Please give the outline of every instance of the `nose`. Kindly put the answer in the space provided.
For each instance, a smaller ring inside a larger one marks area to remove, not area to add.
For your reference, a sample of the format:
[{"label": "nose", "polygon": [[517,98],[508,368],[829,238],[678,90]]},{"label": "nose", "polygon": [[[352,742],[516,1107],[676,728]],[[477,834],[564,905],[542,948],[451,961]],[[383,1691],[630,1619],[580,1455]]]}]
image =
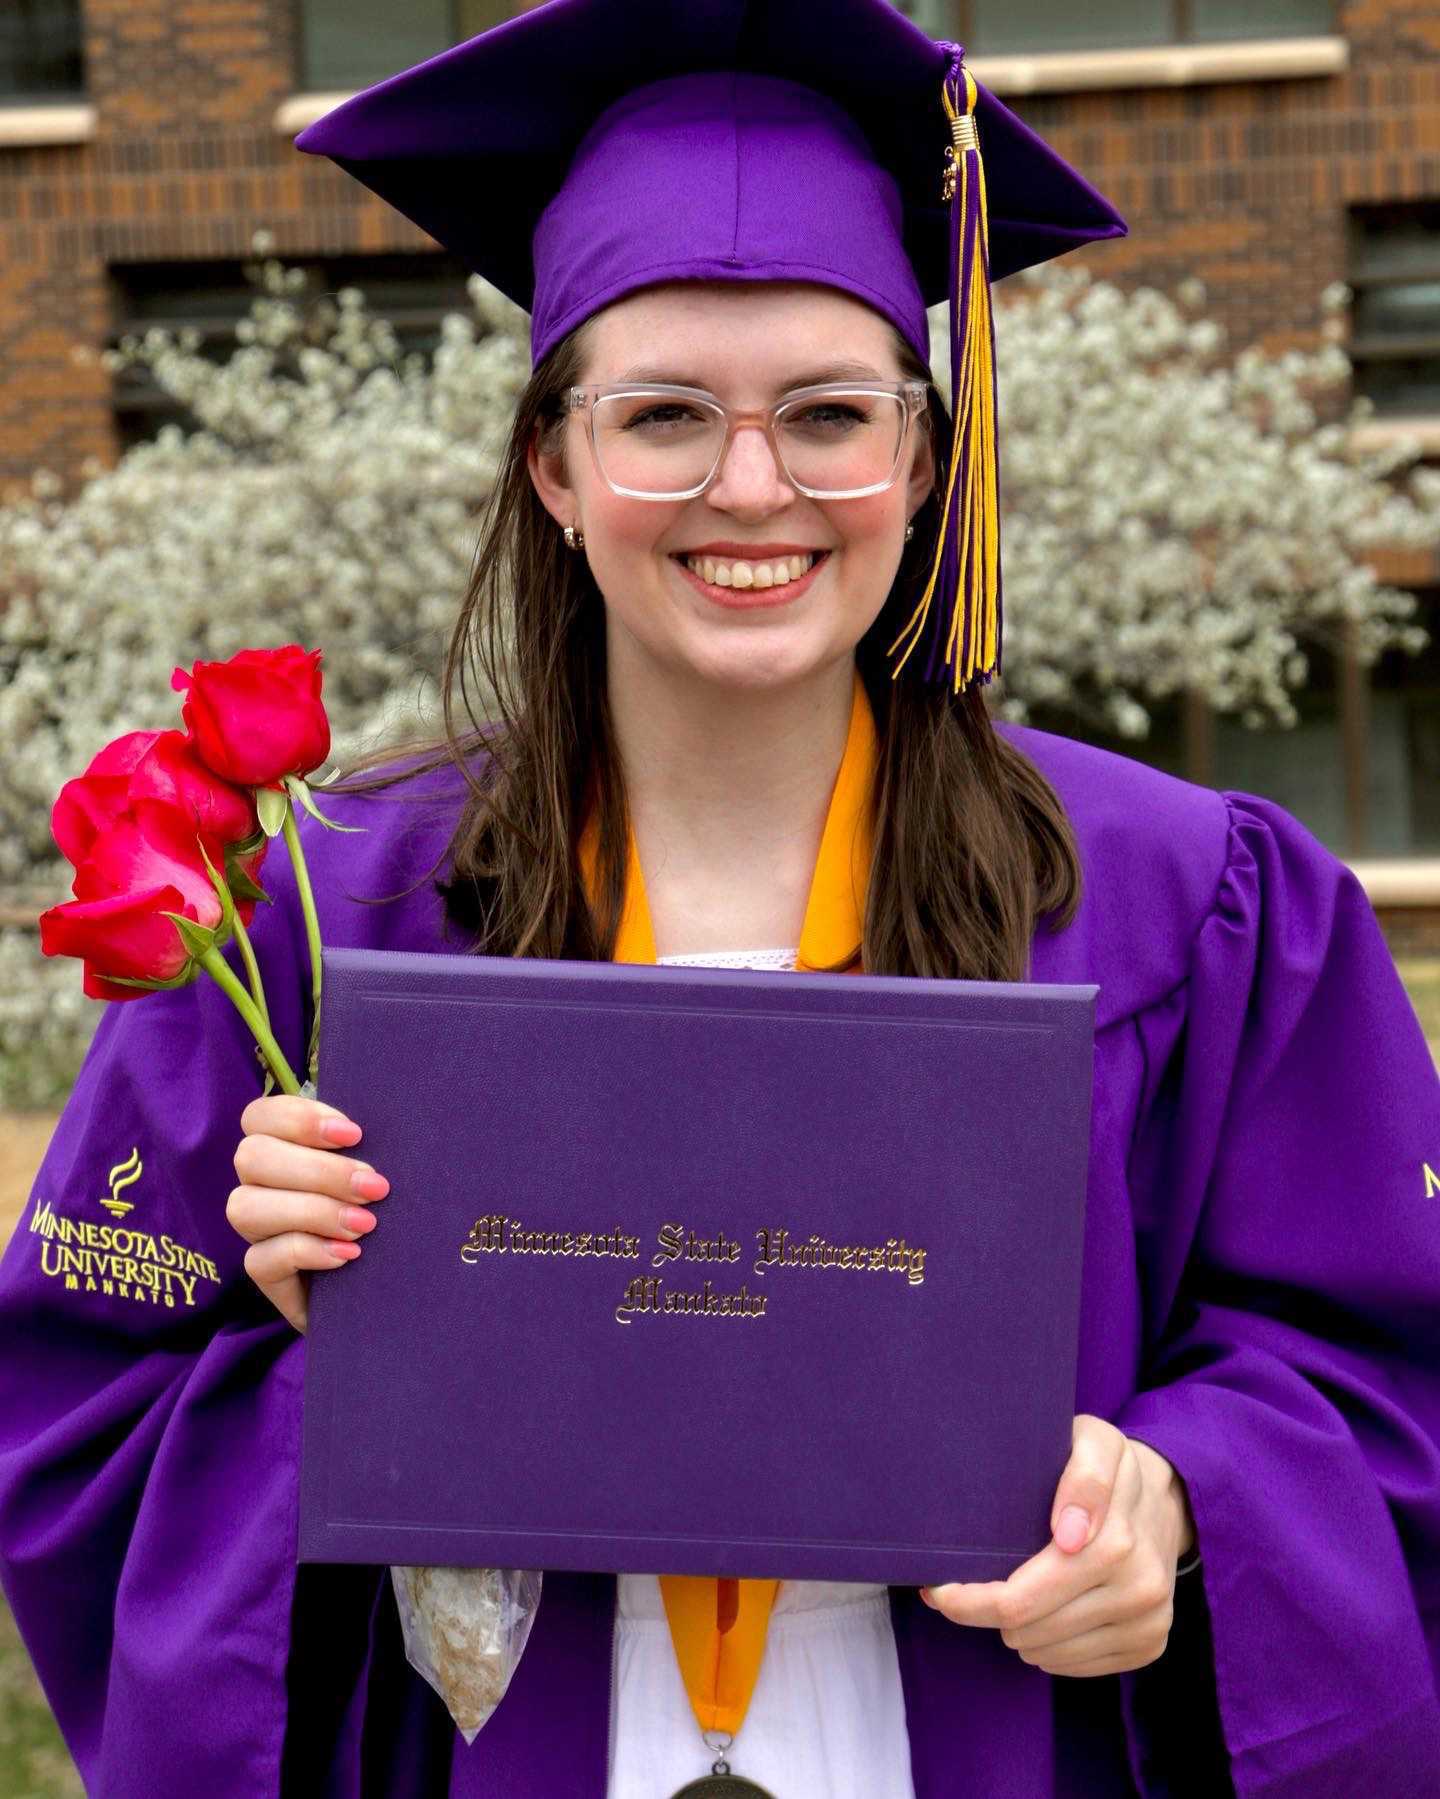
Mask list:
[{"label": "nose", "polygon": [[718,471],[705,497],[714,508],[739,515],[763,516],[789,504],[796,494],[779,464],[764,428],[758,425],[736,427]]}]

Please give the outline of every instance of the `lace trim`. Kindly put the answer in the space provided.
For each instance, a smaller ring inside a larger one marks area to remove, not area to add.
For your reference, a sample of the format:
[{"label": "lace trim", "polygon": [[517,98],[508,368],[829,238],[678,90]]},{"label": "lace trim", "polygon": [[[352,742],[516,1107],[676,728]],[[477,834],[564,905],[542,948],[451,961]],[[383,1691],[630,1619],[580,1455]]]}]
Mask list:
[{"label": "lace trim", "polygon": [[720,951],[661,957],[659,965],[666,966],[781,971],[793,971],[796,967],[798,947]]}]

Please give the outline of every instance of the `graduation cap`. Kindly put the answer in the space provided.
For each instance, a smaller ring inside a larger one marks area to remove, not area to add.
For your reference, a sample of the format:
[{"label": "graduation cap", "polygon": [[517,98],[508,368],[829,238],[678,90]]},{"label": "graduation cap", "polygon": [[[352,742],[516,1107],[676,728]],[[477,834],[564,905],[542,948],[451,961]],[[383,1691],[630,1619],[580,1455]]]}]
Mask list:
[{"label": "graduation cap", "polygon": [[1000,577],[991,282],[1083,243],[1126,233],[1112,206],[968,72],[960,45],[933,40],[884,0],[552,0],[351,98],[298,136],[300,150],[328,156],[531,313],[535,363],[600,308],[640,288],[679,280],[808,281],[850,292],[889,318],[928,366],[927,305],[950,301],[953,438],[939,537],[924,594],[894,646],[897,672],[908,664],[960,691],[999,669]]}]

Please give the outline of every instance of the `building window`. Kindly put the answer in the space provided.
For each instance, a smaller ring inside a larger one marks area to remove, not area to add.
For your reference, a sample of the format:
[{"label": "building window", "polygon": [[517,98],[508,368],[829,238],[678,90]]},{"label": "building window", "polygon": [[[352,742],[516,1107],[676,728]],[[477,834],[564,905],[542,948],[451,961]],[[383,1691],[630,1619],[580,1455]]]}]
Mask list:
[{"label": "building window", "polygon": [[1440,202],[1358,208],[1351,214],[1351,285],[1354,292],[1350,354],[1355,366],[1355,390],[1371,399],[1380,415],[1395,417],[1440,417]]},{"label": "building window", "polygon": [[84,75],[80,0],[0,0],[0,105],[71,98],[84,92]]},{"label": "building window", "polygon": [[1052,0],[895,0],[899,8],[934,36],[960,40],[974,56],[1152,47],[1157,45],[1329,35],[1335,29],[1335,0],[1090,0],[1083,6],[1057,8]]},{"label": "building window", "polygon": [[[236,324],[247,315],[258,291],[245,279],[243,263],[229,260],[112,265],[110,272],[112,329],[107,341],[112,348],[127,336],[141,337],[150,328],[198,332],[201,352],[219,365],[237,348]],[[450,312],[471,313],[467,289],[469,271],[456,259],[440,255],[380,254],[327,257],[323,259],[286,258],[287,265],[306,268],[311,297],[354,285],[366,294],[370,310],[394,326],[403,353],[431,354],[439,344],[441,319]],[[112,398],[120,449],[154,438],[168,422],[193,430],[198,421],[156,384],[146,369],[128,369],[116,375]]]},{"label": "building window", "polygon": [[935,38],[951,38],[955,23],[953,0],[893,0],[899,11]]},{"label": "building window", "polygon": [[370,85],[482,33],[523,8],[513,0],[409,0],[401,7],[392,0],[302,0],[302,85],[309,92],[351,92]]},{"label": "building window", "polygon": [[1440,856],[1440,588],[1420,591],[1417,622],[1429,632],[1430,646],[1418,656],[1389,653],[1370,674],[1369,726],[1363,744],[1366,757],[1365,786],[1369,808],[1363,831],[1369,852],[1381,856]]},{"label": "building window", "polygon": [[1350,858],[1440,856],[1440,588],[1419,590],[1417,621],[1430,635],[1430,646],[1417,657],[1394,650],[1369,670],[1340,642],[1333,653],[1315,644],[1308,647],[1309,676],[1304,687],[1292,696],[1299,717],[1294,727],[1250,730],[1233,717],[1216,715],[1195,698],[1155,706],[1150,736],[1138,742],[1117,741],[1086,731],[1085,737],[1202,784],[1263,795],[1287,808],[1337,854]]}]

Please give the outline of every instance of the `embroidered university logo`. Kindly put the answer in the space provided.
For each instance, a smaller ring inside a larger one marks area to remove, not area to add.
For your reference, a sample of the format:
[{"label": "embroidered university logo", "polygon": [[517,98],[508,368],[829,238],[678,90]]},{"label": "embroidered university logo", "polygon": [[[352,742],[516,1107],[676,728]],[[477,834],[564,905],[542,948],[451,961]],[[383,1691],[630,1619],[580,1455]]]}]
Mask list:
[{"label": "embroidered university logo", "polygon": [[133,1203],[120,1200],[119,1193],[137,1181],[144,1170],[137,1146],[125,1161],[114,1166],[109,1172],[110,1197],[99,1202],[118,1219],[123,1218],[133,1207]]},{"label": "embroidered university logo", "polygon": [[[181,1244],[172,1236],[68,1214],[36,1193],[29,1231],[40,1236],[40,1266],[45,1275],[62,1280],[65,1291],[96,1293],[142,1304],[194,1306],[200,1280],[220,1285],[219,1269],[210,1258]],[[120,1196],[139,1181],[145,1168],[137,1146],[108,1173],[109,1194],[97,1202],[119,1222],[136,1209],[136,1202]]]},{"label": "embroidered university logo", "polygon": [[1428,1199],[1433,1197],[1440,1196],[1440,1177],[1430,1164],[1426,1163],[1422,1165],[1425,1187],[1425,1197]]}]

